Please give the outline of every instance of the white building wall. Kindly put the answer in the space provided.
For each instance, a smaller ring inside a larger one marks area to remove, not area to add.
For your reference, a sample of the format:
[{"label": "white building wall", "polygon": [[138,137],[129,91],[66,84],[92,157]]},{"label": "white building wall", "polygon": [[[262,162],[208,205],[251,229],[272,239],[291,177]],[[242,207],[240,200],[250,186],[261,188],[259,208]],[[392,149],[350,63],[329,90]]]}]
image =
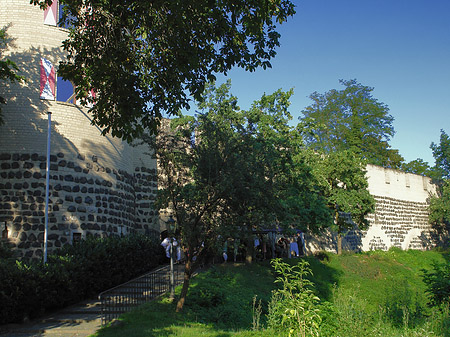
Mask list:
[{"label": "white building wall", "polygon": [[[436,187],[432,183],[430,178],[372,165],[367,165],[368,190],[376,200],[375,212],[367,217],[371,226],[366,230],[362,231],[357,228],[346,233],[343,239],[343,250],[361,251],[379,250],[387,250],[392,247],[397,247],[403,249],[418,249],[423,250],[433,248],[441,242],[440,234],[428,223],[428,198],[436,193]],[[336,233],[327,232],[319,236],[308,236],[306,240],[309,252],[313,253],[320,250],[337,251],[337,240]]]}]

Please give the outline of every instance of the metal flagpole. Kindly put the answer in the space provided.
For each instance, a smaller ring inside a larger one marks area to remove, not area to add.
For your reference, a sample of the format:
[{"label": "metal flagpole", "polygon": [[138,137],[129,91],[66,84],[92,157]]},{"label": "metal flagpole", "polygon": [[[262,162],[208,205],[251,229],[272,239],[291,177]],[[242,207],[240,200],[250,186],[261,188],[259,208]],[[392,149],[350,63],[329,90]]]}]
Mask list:
[{"label": "metal flagpole", "polygon": [[44,253],[43,262],[46,263],[47,261],[47,248],[48,226],[48,216],[49,194],[49,184],[50,162],[50,157],[51,135],[51,113],[49,110],[48,115],[48,123],[47,146],[47,150],[46,173],[46,188],[45,211],[45,219],[44,242]]}]

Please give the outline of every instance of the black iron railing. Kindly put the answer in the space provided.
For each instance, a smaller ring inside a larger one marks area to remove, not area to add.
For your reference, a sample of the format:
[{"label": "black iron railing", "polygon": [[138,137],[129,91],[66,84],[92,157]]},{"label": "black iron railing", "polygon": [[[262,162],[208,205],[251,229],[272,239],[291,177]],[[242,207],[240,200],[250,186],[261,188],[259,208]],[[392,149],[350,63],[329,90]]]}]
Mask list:
[{"label": "black iron railing", "polygon": [[[103,292],[99,294],[99,299],[101,303],[101,308],[102,326],[109,322],[139,305],[149,301],[165,293],[170,290],[170,266],[165,266]],[[175,285],[181,284],[183,280],[183,265],[174,265],[174,281]]]}]

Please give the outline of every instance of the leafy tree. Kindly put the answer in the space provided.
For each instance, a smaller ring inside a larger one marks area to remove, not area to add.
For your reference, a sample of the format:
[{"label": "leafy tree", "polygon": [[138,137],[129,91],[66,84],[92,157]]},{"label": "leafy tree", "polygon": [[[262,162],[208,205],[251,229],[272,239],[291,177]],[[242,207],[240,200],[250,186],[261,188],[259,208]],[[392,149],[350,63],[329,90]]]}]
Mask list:
[{"label": "leafy tree", "polygon": [[439,144],[432,143],[430,147],[432,150],[433,156],[435,159],[435,170],[440,178],[445,179],[450,179],[450,138],[444,130],[441,130],[440,140]]},{"label": "leafy tree", "polygon": [[[317,232],[328,222],[324,220],[328,215],[325,200],[317,194],[317,187],[310,167],[301,159],[300,154],[304,146],[296,131],[288,124],[292,118],[289,109],[292,90],[285,92],[279,90],[270,95],[264,94],[261,99],[254,102],[248,111],[243,111],[245,130],[245,137],[243,143],[246,147],[243,168],[242,182],[236,182],[241,186],[248,186],[243,190],[249,195],[242,195],[238,198],[233,199],[235,215],[235,219],[239,218],[245,232],[243,236],[247,238],[247,261],[250,261],[253,244],[252,230],[258,228],[262,225],[266,228],[275,224],[282,227],[288,228],[293,226],[300,227],[305,231],[309,230]],[[264,182],[264,186],[254,189],[260,182]],[[263,191],[263,193],[253,194],[257,191]]]},{"label": "leafy tree", "polygon": [[429,211],[429,221],[434,224],[439,225],[446,224],[444,223],[450,224],[450,181],[445,179],[438,187],[438,196],[433,196],[430,198]]},{"label": "leafy tree", "polygon": [[[90,109],[95,124],[102,128],[104,132],[129,140],[141,134],[146,128],[155,133],[159,117],[165,112],[169,115],[177,115],[180,109],[189,107],[189,94],[199,101],[206,82],[215,78],[214,73],[227,73],[232,67],[236,66],[252,71],[259,67],[270,67],[270,61],[279,45],[279,35],[276,25],[284,22],[295,13],[294,4],[287,0],[225,1],[149,1],[131,0],[127,1],[109,0],[102,1],[90,0],[83,1],[61,0],[65,6],[62,20],[72,28],[69,37],[62,44],[69,57],[60,64],[59,73],[75,85],[78,99],[96,104]],[[43,8],[53,0],[30,0]],[[87,94],[93,90],[97,93],[95,97]]]},{"label": "leafy tree", "polygon": [[[194,117],[187,116],[175,119],[172,123],[172,131],[160,134],[156,149],[160,165],[162,191],[158,197],[159,207],[170,207],[173,211],[180,229],[181,241],[186,253],[185,280],[176,310],[182,310],[192,273],[208,254],[216,250],[217,239],[219,235],[226,237],[234,231],[238,231],[245,223],[238,222],[235,217],[239,212],[236,206],[237,201],[245,203],[247,212],[252,212],[259,220],[264,216],[263,212],[254,212],[256,201],[260,206],[270,199],[265,195],[272,193],[270,178],[266,180],[264,175],[265,169],[264,164],[265,158],[260,158],[260,167],[251,162],[256,159],[252,154],[253,141],[249,143],[244,132],[245,126],[242,114],[237,110],[236,98],[228,94],[229,86],[224,85],[216,89],[211,87],[206,92],[204,101],[199,107],[204,110]],[[247,217],[246,213],[242,215],[241,220]],[[270,212],[270,205],[267,205],[267,212]]]},{"label": "leafy tree", "polygon": [[[264,95],[261,100],[255,102],[249,111],[242,111],[238,108],[236,98],[229,94],[230,82],[217,88],[211,85],[207,89],[199,106],[201,110],[196,116],[185,116],[174,119],[171,124],[171,129],[161,133],[156,139],[156,152],[159,162],[162,189],[159,194],[157,203],[160,208],[172,208],[180,228],[181,242],[187,256],[185,271],[185,281],[177,307],[179,311],[183,307],[191,275],[198,265],[212,251],[217,251],[217,237],[237,237],[249,239],[252,230],[272,224],[276,221],[289,223],[290,218],[283,213],[298,211],[294,206],[294,197],[308,199],[310,191],[306,188],[295,191],[294,186],[309,187],[307,182],[294,184],[290,189],[285,188],[295,179],[291,177],[293,163],[291,156],[292,148],[288,142],[291,129],[287,123],[288,115],[287,110],[289,93],[278,91],[272,95]],[[306,218],[305,211],[297,217]],[[288,203],[284,201],[289,195],[291,199]],[[308,213],[314,213],[316,209],[310,209]]]},{"label": "leafy tree", "polygon": [[416,158],[418,159],[411,161],[408,163],[402,163],[401,168],[402,171],[409,173],[411,173],[424,176],[431,176],[432,172],[431,168],[428,163],[424,161],[420,158]]},{"label": "leafy tree", "polygon": [[355,223],[361,229],[366,229],[369,224],[365,218],[367,214],[374,211],[375,201],[368,191],[368,182],[366,177],[365,162],[358,157],[354,152],[347,150],[345,151],[338,151],[325,154],[309,151],[305,152],[308,161],[314,169],[317,180],[321,186],[321,190],[334,217],[334,222],[332,226],[336,229],[338,235],[337,250],[340,255],[342,251],[342,236],[345,231],[353,228]]},{"label": "leafy tree", "polygon": [[341,84],[346,87],[342,90],[333,89],[323,94],[315,92],[310,96],[314,103],[302,111],[303,115],[300,119],[304,132],[305,141],[312,149],[327,153],[338,151],[349,150],[373,164],[387,167],[398,168],[403,159],[396,150],[390,148],[389,141],[394,134],[392,123],[394,119],[389,113],[389,108],[385,104],[380,102],[371,95],[373,88],[361,84],[354,80],[340,80]]},{"label": "leafy tree", "polygon": [[[12,83],[19,83],[24,81],[25,79],[24,77],[17,74],[19,70],[17,66],[13,61],[8,58],[2,58],[0,61],[0,81],[6,81]],[[0,28],[0,50],[6,49],[8,40],[7,37],[7,27]],[[4,123],[2,116],[2,108],[1,104],[7,104],[6,99],[0,95],[0,126]]]},{"label": "leafy tree", "polygon": [[437,184],[437,196],[430,197],[429,213],[430,212],[429,218],[430,222],[438,225],[445,224],[450,224],[450,138],[443,129],[441,131],[440,140],[439,144],[432,143],[431,147],[435,161],[435,167],[433,168],[435,180]]}]

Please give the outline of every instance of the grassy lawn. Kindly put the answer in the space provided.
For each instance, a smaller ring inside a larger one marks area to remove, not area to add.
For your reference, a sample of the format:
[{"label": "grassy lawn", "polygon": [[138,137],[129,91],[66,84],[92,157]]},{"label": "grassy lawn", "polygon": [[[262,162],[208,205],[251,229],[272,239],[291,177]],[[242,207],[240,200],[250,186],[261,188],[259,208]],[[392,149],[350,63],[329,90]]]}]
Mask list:
[{"label": "grassy lawn", "polygon": [[[436,251],[402,251],[394,249],[387,252],[374,252],[337,256],[333,254],[321,254],[317,257],[306,258],[313,272],[311,279],[315,286],[315,293],[321,299],[318,306],[322,321],[320,326],[319,336],[450,336],[448,310],[429,307],[422,276],[422,269],[431,269],[433,262],[443,263],[447,260],[448,254]],[[114,336],[215,336],[219,337],[234,336],[288,336],[288,331],[272,331],[267,329],[266,318],[272,290],[276,288],[274,273],[268,261],[251,265],[235,264],[216,265],[206,272],[200,274],[192,281],[184,311],[180,314],[175,313],[175,305],[166,298],[146,304],[131,312],[122,316],[114,326],[106,327],[98,331],[95,336],[101,337]],[[253,314],[254,308],[261,301],[262,310],[258,329],[254,320],[258,316]],[[292,264],[296,264],[298,259],[285,260]]]}]

